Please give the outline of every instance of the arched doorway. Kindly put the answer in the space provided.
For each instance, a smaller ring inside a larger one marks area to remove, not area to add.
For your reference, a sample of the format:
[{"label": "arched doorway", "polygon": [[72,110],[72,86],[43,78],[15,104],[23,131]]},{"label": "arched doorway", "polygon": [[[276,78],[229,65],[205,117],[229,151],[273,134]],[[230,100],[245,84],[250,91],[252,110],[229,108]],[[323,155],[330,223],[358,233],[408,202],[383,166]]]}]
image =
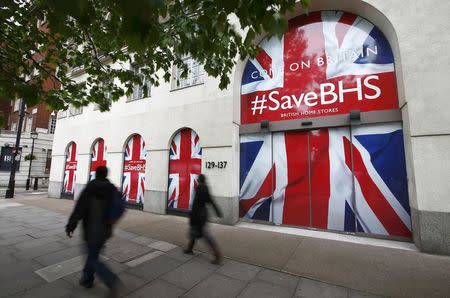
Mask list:
[{"label": "arched doorway", "polygon": [[199,137],[195,131],[189,128],[183,128],[173,138],[171,144],[169,156],[169,182],[167,209],[190,210],[192,206],[193,199],[198,176],[201,172],[202,149]]},{"label": "arched doorway", "polygon": [[90,173],[89,177],[90,181],[94,179],[95,179],[95,172],[98,167],[103,166],[107,166],[107,162],[106,158],[107,148],[105,142],[103,138],[98,138],[94,143],[91,149],[90,156]]},{"label": "arched doorway", "polygon": [[[240,216],[245,219],[269,221],[274,223],[339,231],[405,237],[411,237],[411,221],[407,185],[402,125],[397,92],[393,53],[388,41],[380,30],[368,20],[356,15],[340,11],[320,11],[297,17],[289,21],[289,29],[280,40],[275,37],[263,40],[260,45],[261,51],[256,58],[248,61],[243,72],[241,84],[241,125],[246,128],[241,135],[240,170]],[[267,121],[278,124],[271,127],[271,132],[262,132],[258,124]]]},{"label": "arched doorway", "polygon": [[127,203],[143,207],[144,199],[145,171],[146,167],[146,158],[147,154],[143,138],[139,134],[135,134],[129,137],[125,145],[124,152],[122,191],[125,196]]},{"label": "arched doorway", "polygon": [[73,198],[76,179],[77,161],[77,146],[75,142],[70,142],[66,148],[65,157],[66,158],[64,170],[63,187],[62,191],[62,195],[71,198]]}]

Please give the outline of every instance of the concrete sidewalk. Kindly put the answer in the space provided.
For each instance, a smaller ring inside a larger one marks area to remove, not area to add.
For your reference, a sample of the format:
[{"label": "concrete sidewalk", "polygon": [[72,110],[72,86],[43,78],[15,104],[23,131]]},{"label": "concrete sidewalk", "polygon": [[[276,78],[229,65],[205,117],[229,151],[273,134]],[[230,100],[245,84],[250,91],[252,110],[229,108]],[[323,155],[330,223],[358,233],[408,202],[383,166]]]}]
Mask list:
[{"label": "concrete sidewalk", "polygon": [[[270,272],[284,272],[303,277],[298,280],[297,289],[294,293],[301,293],[302,288],[312,291],[331,291],[333,297],[340,291],[344,291],[347,295],[356,293],[352,289],[379,295],[401,297],[450,297],[450,257],[424,254],[417,251],[412,244],[324,233],[327,237],[319,238],[282,233],[276,231],[276,227],[261,227],[257,225],[249,225],[227,226],[212,224],[211,229],[223,250],[226,257],[246,266],[262,267],[275,270]],[[187,233],[187,219],[181,217],[157,215],[129,209],[126,215],[119,225],[122,235],[144,236],[148,239],[155,239],[181,246],[185,245]],[[50,199],[40,196],[18,196],[12,202],[41,208],[62,214],[67,216],[73,207],[73,201]],[[255,289],[265,289],[258,279],[250,282]],[[207,252],[207,248],[202,244],[196,248],[203,252]],[[318,282],[314,284],[310,279],[336,285],[336,287]],[[280,228],[283,232],[288,229]],[[300,288],[302,281],[305,285]]]}]

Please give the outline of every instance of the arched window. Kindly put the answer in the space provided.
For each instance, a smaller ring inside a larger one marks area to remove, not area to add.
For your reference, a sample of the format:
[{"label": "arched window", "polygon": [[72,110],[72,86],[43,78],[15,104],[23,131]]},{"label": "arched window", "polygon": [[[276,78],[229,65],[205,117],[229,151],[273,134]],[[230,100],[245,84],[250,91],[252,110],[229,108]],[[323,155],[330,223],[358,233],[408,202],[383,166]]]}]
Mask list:
[{"label": "arched window", "polygon": [[106,145],[104,139],[100,138],[94,142],[94,143],[91,149],[90,158],[91,158],[90,167],[90,180],[96,179],[95,178],[95,173],[97,168],[101,166],[107,166],[106,155],[107,150]]},{"label": "arched window", "polygon": [[75,142],[71,142],[67,147],[66,152],[66,160],[64,169],[64,173],[63,186],[62,193],[68,195],[73,195],[76,178],[77,162],[77,147]]},{"label": "arched window", "polygon": [[170,149],[169,174],[168,205],[168,209],[182,209],[187,210],[192,208],[193,199],[198,176],[201,172],[201,166],[202,150],[199,138],[196,132],[188,128],[184,128],[175,135],[172,140]]},{"label": "arched window", "polygon": [[145,172],[146,166],[146,156],[147,156],[144,139],[138,134],[133,134],[128,140],[125,146],[124,155],[123,177],[122,186],[122,191],[125,196],[128,203],[133,204],[143,205],[144,197]]}]

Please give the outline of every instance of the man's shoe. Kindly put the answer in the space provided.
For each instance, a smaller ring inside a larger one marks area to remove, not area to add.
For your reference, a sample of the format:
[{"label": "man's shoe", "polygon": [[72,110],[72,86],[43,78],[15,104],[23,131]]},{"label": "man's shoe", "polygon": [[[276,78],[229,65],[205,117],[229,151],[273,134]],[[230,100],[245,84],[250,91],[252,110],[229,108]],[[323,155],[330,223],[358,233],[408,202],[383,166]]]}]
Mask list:
[{"label": "man's shoe", "polygon": [[110,288],[110,289],[109,293],[107,297],[110,298],[114,298],[119,297],[120,289],[124,288],[124,285],[121,280],[117,277],[116,277],[113,282]]},{"label": "man's shoe", "polygon": [[186,254],[192,255],[195,253],[193,251],[188,249],[184,249],[183,252]]},{"label": "man's shoe", "polygon": [[82,278],[81,280],[80,278],[79,284],[84,287],[87,288],[92,288],[93,286],[93,282],[94,282],[93,278],[92,280],[87,280]]},{"label": "man's shoe", "polygon": [[222,264],[223,260],[223,255],[221,253],[217,253],[214,260],[211,261],[212,264],[218,265]]}]

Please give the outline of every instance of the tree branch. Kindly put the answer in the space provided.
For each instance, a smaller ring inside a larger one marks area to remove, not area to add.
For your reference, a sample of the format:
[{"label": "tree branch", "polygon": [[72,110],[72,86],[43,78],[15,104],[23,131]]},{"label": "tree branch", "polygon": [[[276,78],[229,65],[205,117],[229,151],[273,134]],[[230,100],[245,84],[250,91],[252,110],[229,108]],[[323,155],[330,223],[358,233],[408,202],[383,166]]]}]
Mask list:
[{"label": "tree branch", "polygon": [[108,71],[107,70],[104,66],[102,62],[99,60],[98,53],[97,49],[87,29],[84,29],[86,35],[94,51],[95,58],[98,63],[104,71]]},{"label": "tree branch", "polygon": [[[24,54],[33,62],[32,64],[33,66],[38,68],[46,73],[50,76],[54,78],[59,82],[62,84],[64,83],[54,74],[50,72],[37,61],[33,58],[33,55],[25,51],[24,50]],[[0,34],[2,34],[7,39],[12,42],[20,49],[20,47],[18,43],[13,39],[11,38],[6,34],[0,30]]]}]

